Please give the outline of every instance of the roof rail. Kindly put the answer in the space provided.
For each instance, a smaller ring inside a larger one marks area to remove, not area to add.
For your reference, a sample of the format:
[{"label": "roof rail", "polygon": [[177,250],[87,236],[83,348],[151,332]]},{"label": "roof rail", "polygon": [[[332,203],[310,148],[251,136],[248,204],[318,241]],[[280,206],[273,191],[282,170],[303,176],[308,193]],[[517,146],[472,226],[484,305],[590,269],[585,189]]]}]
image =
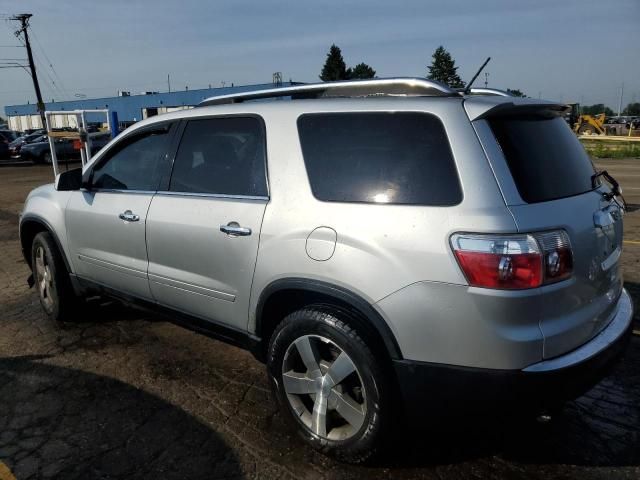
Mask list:
[{"label": "roof rail", "polygon": [[475,88],[470,88],[470,95],[486,95],[501,96],[512,97],[512,95],[506,91],[498,89],[482,87]]},{"label": "roof rail", "polygon": [[441,83],[423,78],[400,77],[394,78],[363,80],[350,80],[310,84],[306,84],[218,96],[205,99],[197,106],[203,106],[238,103],[250,100],[285,97],[290,96],[295,99],[329,97],[353,97],[376,96],[459,96],[458,92]]}]

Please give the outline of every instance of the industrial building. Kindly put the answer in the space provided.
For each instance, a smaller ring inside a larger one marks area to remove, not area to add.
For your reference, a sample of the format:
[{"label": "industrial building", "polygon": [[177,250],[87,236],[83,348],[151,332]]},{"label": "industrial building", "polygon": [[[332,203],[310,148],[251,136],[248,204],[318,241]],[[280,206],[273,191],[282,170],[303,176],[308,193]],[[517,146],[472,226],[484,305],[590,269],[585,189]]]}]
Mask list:
[{"label": "industrial building", "polygon": [[[277,81],[272,83],[214,88],[175,91],[171,92],[144,92],[140,94],[132,94],[128,92],[119,92],[119,96],[94,99],[81,99],[70,101],[50,102],[45,104],[45,109],[51,111],[93,110],[104,109],[117,112],[120,129],[140,120],[163,113],[194,107],[203,100],[209,97],[291,85],[293,83]],[[9,129],[21,132],[30,129],[42,128],[41,120],[37,110],[36,104],[25,104],[4,107]],[[72,115],[66,116],[62,115],[53,117],[53,128],[76,127],[76,117]],[[88,121],[104,122],[104,115],[95,115],[95,119],[88,115]]]}]

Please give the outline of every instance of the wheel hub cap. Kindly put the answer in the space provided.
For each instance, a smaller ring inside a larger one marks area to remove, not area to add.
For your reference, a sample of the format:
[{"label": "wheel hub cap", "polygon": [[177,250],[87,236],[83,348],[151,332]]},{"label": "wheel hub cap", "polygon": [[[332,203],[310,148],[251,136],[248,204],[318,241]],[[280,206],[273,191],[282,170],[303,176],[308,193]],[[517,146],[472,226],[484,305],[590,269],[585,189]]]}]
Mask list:
[{"label": "wheel hub cap", "polygon": [[42,301],[49,308],[53,303],[53,299],[51,296],[51,291],[53,284],[53,280],[48,260],[43,247],[39,246],[36,252],[35,270],[39,294]]},{"label": "wheel hub cap", "polygon": [[288,347],[283,364],[282,372],[283,386],[291,407],[305,427],[318,436],[333,440],[344,440],[356,434],[363,425],[366,414],[366,400],[364,386],[360,375],[354,363],[344,351],[329,339],[315,335],[307,335],[299,338]]}]

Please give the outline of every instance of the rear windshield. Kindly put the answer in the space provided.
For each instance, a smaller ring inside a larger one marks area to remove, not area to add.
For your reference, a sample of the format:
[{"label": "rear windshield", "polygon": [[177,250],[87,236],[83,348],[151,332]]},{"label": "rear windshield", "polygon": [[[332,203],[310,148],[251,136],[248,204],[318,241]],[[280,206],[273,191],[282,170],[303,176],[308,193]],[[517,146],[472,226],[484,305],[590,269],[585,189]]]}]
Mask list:
[{"label": "rear windshield", "polygon": [[576,195],[592,190],[592,176],[595,172],[592,162],[565,120],[559,117],[551,118],[530,116],[524,117],[505,117],[490,119],[491,128],[503,152],[519,192],[523,200],[529,203],[542,202]]},{"label": "rear windshield", "polygon": [[431,114],[407,112],[356,112],[350,113],[303,114],[298,121],[298,129],[305,163],[312,191],[317,200],[334,202],[355,202],[446,206],[457,205],[463,198],[455,164],[444,127],[439,119]]}]

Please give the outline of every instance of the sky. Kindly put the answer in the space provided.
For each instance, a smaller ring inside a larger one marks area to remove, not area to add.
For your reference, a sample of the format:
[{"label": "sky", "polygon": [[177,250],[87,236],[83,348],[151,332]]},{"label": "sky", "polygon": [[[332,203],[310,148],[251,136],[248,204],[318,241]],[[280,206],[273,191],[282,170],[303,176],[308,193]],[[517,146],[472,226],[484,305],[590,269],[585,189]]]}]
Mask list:
[{"label": "sky", "polygon": [[[213,86],[266,83],[271,81],[273,72],[282,72],[283,80],[316,82],[331,43],[338,44],[349,67],[364,61],[375,69],[378,77],[405,76],[425,76],[434,50],[441,44],[453,55],[460,75],[467,82],[488,56],[493,58],[486,68],[489,87],[519,89],[529,96],[585,104],[604,103],[617,111],[621,87],[624,83],[623,104],[640,100],[640,0],[446,0],[397,0],[287,1],[273,0],[183,0],[170,2],[163,0],[0,0],[0,59],[27,58],[13,33],[16,23],[7,20],[7,15],[32,12],[31,32],[38,73],[45,101],[114,96],[118,90],[141,91],[166,91],[169,73],[172,90]],[[36,102],[30,77],[22,68],[0,69],[0,116],[6,105]],[[479,87],[486,81],[483,73],[476,82]]]}]

